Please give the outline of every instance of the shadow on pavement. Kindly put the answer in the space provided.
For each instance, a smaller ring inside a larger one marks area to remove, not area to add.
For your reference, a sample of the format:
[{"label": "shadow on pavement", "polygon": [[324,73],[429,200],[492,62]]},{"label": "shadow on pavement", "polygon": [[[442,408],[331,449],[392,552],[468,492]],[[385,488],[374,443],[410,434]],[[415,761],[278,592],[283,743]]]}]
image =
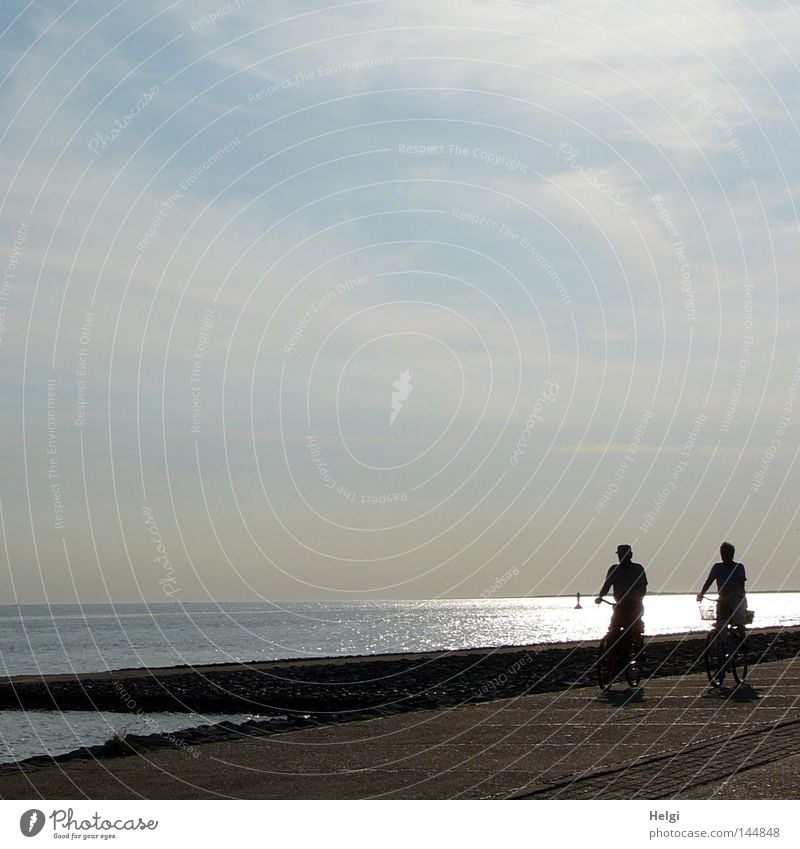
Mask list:
[{"label": "shadow on pavement", "polygon": [[755,701],[761,699],[760,692],[749,684],[745,682],[733,687],[724,686],[720,688],[711,688],[702,698],[713,698],[744,703]]},{"label": "shadow on pavement", "polygon": [[608,702],[618,707],[623,707],[632,703],[640,703],[644,701],[644,690],[642,687],[630,688],[632,689],[618,691],[610,690],[603,692],[598,696],[598,700]]}]

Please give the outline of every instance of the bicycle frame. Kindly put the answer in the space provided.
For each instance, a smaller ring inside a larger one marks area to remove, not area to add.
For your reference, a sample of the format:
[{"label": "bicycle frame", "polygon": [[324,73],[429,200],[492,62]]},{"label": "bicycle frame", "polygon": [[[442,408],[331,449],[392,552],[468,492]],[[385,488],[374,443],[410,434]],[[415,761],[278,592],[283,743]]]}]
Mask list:
[{"label": "bicycle frame", "polygon": [[[638,686],[641,676],[644,653],[642,633],[632,624],[626,627],[621,627],[614,631],[610,629],[600,641],[597,664],[598,683],[603,690],[607,689],[623,672],[630,686]],[[616,608],[614,604],[603,599],[604,602]]]},{"label": "bicycle frame", "polygon": [[741,684],[746,677],[749,665],[744,641],[746,634],[744,627],[728,622],[719,623],[716,619],[707,636],[704,651],[704,658],[707,676],[712,687],[718,688],[722,686],[726,674],[730,673],[737,684]]}]

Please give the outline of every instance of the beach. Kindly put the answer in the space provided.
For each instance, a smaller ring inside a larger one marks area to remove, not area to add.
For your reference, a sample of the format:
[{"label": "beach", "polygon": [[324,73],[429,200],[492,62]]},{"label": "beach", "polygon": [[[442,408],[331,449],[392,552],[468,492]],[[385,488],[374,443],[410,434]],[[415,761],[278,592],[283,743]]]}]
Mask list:
[{"label": "beach", "polygon": [[711,691],[699,661],[703,634],[651,638],[648,647],[648,677],[636,691],[619,685],[610,695],[602,695],[591,677],[596,644],[537,646],[261,664],[146,670],[40,679],[31,676],[0,684],[0,696],[6,706],[11,694],[28,708],[91,703],[107,711],[116,699],[117,710],[162,709],[168,704],[208,710],[244,704],[273,715],[272,719],[128,739],[114,746],[96,747],[54,759],[42,757],[0,768],[0,798],[510,798],[707,798],[729,794],[742,798],[795,798],[798,791],[791,779],[800,721],[800,628],[755,630],[749,637],[753,664],[747,687]]}]

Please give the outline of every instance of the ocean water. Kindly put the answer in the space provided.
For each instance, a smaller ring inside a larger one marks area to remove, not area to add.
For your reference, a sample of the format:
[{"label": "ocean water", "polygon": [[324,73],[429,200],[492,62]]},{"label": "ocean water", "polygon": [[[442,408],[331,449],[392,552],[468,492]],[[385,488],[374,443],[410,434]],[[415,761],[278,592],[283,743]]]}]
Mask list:
[{"label": "ocean water", "polygon": [[[598,639],[607,627],[611,607],[593,604],[593,597],[583,597],[583,609],[575,610],[575,597],[401,601],[269,603],[224,603],[0,606],[0,676],[42,673],[88,672],[127,668],[404,652],[562,642]],[[105,741],[115,733],[167,732],[200,724],[243,717],[162,714],[138,717],[126,714],[0,711],[0,763],[46,752],[54,754]],[[706,629],[692,595],[649,595],[645,603],[646,634],[682,633]],[[800,625],[800,592],[784,593],[749,593],[749,607],[757,613],[752,627]]]},{"label": "ocean water", "polygon": [[[575,597],[548,597],[524,599],[475,599],[457,600],[270,603],[67,605],[0,606],[0,675],[97,671],[136,667],[388,653],[574,641],[600,638],[607,626],[611,607],[594,605],[592,597],[583,597],[583,609],[575,610]],[[647,634],[677,633],[703,629],[695,600],[689,595],[649,595],[646,600],[645,620]],[[800,624],[800,593],[750,593],[749,606],[757,612],[753,627]]]},{"label": "ocean water", "polygon": [[83,747],[102,744],[114,736],[134,735],[167,734],[181,729],[213,724],[225,720],[241,722],[260,717],[249,715],[236,716],[212,714],[172,713],[132,714],[80,711],[61,712],[55,711],[0,711],[0,765],[43,754],[58,755]]}]

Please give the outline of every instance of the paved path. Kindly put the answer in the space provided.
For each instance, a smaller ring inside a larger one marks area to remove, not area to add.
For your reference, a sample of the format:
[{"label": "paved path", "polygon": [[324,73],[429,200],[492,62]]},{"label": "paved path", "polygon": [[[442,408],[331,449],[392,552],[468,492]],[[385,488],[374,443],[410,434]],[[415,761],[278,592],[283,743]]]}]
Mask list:
[{"label": "paved path", "polygon": [[691,742],[675,750],[653,756],[646,755],[608,769],[593,769],[550,782],[536,790],[519,794],[517,798],[622,799],[651,798],[672,798],[695,786],[723,780],[752,768],[774,763],[796,751],[800,742],[800,720],[792,720],[745,731],[737,732],[729,736],[722,735],[706,742]]},{"label": "paved path", "polygon": [[719,796],[800,798],[800,789],[794,779],[800,740],[800,659],[760,664],[751,671],[751,687],[711,692],[701,674],[647,680],[641,692],[622,689],[606,698],[593,688],[581,688],[440,710],[428,710],[377,719],[198,746],[194,752],[166,749],[135,756],[0,771],[0,798],[305,798],[679,798]]}]

